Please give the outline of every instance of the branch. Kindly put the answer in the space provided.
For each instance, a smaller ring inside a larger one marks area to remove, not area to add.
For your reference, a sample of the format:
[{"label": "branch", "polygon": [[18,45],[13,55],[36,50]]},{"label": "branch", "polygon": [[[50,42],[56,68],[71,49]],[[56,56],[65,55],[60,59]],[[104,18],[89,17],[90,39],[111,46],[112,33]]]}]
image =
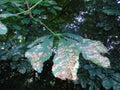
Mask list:
[{"label": "branch", "polygon": [[34,19],[32,20],[34,20],[38,22],[42,25],[50,32],[55,36],[57,36],[59,39],[61,35],[62,37],[62,34],[58,34],[54,33],[51,29],[46,26],[48,25],[46,25],[42,22],[39,20],[35,18],[33,18],[33,17],[30,11],[34,8],[40,3],[43,1],[41,0],[39,1],[31,7],[30,8],[27,0],[26,1],[26,5],[27,3],[28,10],[18,13],[16,14],[18,15],[29,12],[30,17]]},{"label": "branch", "polygon": [[40,20],[33,18],[36,22],[38,22],[42,25],[55,36],[56,36],[56,33],[55,33],[42,22]]},{"label": "branch", "polygon": [[29,0],[25,0],[27,7],[27,8],[29,11],[28,10],[30,18],[33,18],[33,16],[31,12],[30,7],[28,1]]},{"label": "branch", "polygon": [[27,10],[16,14],[18,15],[29,12],[31,10],[37,6],[38,4],[42,2],[42,0],[39,1]]}]

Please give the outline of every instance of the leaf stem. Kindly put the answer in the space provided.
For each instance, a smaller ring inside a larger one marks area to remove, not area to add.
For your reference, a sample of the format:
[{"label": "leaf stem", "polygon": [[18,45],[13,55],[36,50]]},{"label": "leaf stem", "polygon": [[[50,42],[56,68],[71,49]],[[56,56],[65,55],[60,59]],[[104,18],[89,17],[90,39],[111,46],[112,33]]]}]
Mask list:
[{"label": "leaf stem", "polygon": [[59,36],[57,34],[52,31],[49,27],[39,20],[35,18],[33,18],[34,20],[38,22],[42,25],[50,32],[55,36]]},{"label": "leaf stem", "polygon": [[[50,32],[55,36],[57,36],[59,39],[61,35],[62,37],[62,34],[57,34],[51,30],[48,26],[41,21],[37,19],[32,17],[33,19],[34,20],[38,22],[42,25]],[[41,0],[39,1],[31,7],[29,8],[28,9],[28,10],[21,12],[16,14],[17,16],[21,14],[29,12],[30,14],[30,10],[31,10],[37,6],[37,5],[43,1],[44,0]]]},{"label": "leaf stem", "polygon": [[28,1],[29,0],[25,0],[27,7],[28,11],[29,9],[29,14],[30,18],[33,18],[33,16],[31,12],[30,7]]},{"label": "leaf stem", "polygon": [[41,0],[39,1],[27,10],[22,12],[16,14],[18,15],[28,12],[34,8],[40,3],[43,1]]}]

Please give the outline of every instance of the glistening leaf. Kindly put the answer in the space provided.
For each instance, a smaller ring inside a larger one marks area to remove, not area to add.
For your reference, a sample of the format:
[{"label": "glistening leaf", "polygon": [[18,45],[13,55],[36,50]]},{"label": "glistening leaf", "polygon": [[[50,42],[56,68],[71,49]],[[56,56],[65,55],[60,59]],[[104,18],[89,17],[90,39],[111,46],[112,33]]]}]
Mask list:
[{"label": "glistening leaf", "polygon": [[78,63],[79,55],[79,51],[77,46],[76,45],[75,41],[71,39],[66,39],[68,40],[62,39],[59,41],[59,43],[58,47],[57,52],[53,60],[54,64],[52,68],[52,71],[55,77],[57,77],[63,80],[68,79],[73,80],[77,80],[77,71],[79,67],[79,61]]},{"label": "glistening leaf", "polygon": [[6,34],[7,32],[8,31],[6,26],[0,21],[0,34]]},{"label": "glistening leaf", "polygon": [[49,59],[52,54],[52,50],[51,49],[53,45],[53,38],[50,38],[50,35],[45,36],[43,39],[43,37],[41,38],[38,39],[40,40],[41,39],[44,41],[42,43],[33,47],[26,52],[25,55],[29,60],[32,66],[37,72],[41,73],[43,67],[43,63],[47,60]]}]

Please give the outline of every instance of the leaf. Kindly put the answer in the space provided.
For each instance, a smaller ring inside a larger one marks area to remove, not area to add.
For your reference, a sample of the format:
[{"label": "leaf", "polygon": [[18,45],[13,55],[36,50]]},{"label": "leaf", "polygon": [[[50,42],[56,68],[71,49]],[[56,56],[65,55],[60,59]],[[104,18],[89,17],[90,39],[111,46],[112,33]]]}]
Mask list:
[{"label": "leaf", "polygon": [[16,14],[7,13],[5,14],[0,14],[1,19],[2,18],[5,18],[13,16],[16,16]]},{"label": "leaf", "polygon": [[84,76],[86,75],[82,76],[84,75],[79,75],[80,78],[79,79],[80,85],[81,83],[82,88],[86,88],[87,87],[88,79]]},{"label": "leaf", "polygon": [[52,0],[48,1],[47,2],[52,5],[57,5],[56,1]]},{"label": "leaf", "polygon": [[81,50],[82,48],[82,54],[85,59],[89,60],[98,65],[104,67],[109,67],[110,66],[110,62],[108,58],[101,55],[100,53],[104,53],[102,54],[107,53],[108,50],[107,49],[100,41],[95,41],[88,39],[84,39],[83,42]]},{"label": "leaf", "polygon": [[66,36],[67,36],[67,37],[72,39],[78,42],[77,44],[78,46],[79,51],[80,51],[85,59],[89,60],[98,65],[104,67],[109,67],[110,66],[110,62],[108,58],[101,55],[100,53],[107,53],[108,50],[107,49],[100,41],[94,41],[89,39],[85,39],[80,36],[68,33],[63,34]]},{"label": "leaf", "polygon": [[[25,55],[29,60],[32,66],[37,72],[41,73],[43,67],[43,63],[47,60],[49,59],[52,54],[52,50],[51,49],[53,45],[53,38],[50,38],[50,35],[49,35],[45,36],[45,37],[43,41],[44,42],[31,48],[25,53]],[[43,38],[44,37],[40,38],[43,39]]]},{"label": "leaf", "polygon": [[7,33],[7,31],[8,31],[6,26],[0,21],[0,34],[2,34],[2,35]]},{"label": "leaf", "polygon": [[8,0],[0,0],[0,5],[3,4],[7,3],[8,2],[10,1]]},{"label": "leaf", "polygon": [[[83,57],[88,60],[92,61],[94,63],[103,67],[107,67],[110,66],[110,63],[107,57],[103,57],[100,53],[107,53],[107,50],[102,43],[98,41],[94,41],[89,39],[84,39],[78,35],[71,34],[67,33],[65,33],[63,34],[64,38],[59,38],[59,41],[57,50],[53,60],[52,73],[53,71],[54,76],[63,80],[69,79],[72,80],[77,80],[77,72],[79,67],[79,63],[78,61],[80,52],[81,54],[82,52]],[[40,73],[42,71],[43,63],[48,59],[49,59],[52,54],[52,50],[51,49],[53,45],[53,40],[50,35],[48,35],[39,38],[33,42],[33,43],[28,46],[30,49],[25,54],[25,55],[29,60],[34,69]],[[93,75],[94,77],[94,74],[95,73],[91,72]]]},{"label": "leaf", "polygon": [[120,90],[120,83],[116,83],[118,84],[114,85],[113,90]]},{"label": "leaf", "polygon": [[30,23],[30,19],[28,18],[24,18],[24,19],[20,21],[24,24],[29,24]]},{"label": "leaf", "polygon": [[56,10],[55,9],[51,9],[50,12],[56,16],[57,14]]},{"label": "leaf", "polygon": [[17,71],[18,69],[18,73],[19,71],[21,74],[25,74],[26,70],[26,68],[24,67],[18,67]]},{"label": "leaf", "polygon": [[111,89],[109,88],[113,87],[113,81],[111,79],[105,78],[102,82],[103,87],[106,89]]},{"label": "leaf", "polygon": [[31,4],[34,4],[38,2],[39,1],[41,0],[29,0],[30,5]]},{"label": "leaf", "polygon": [[83,37],[81,37],[81,36],[69,33],[64,33],[63,35],[67,36],[66,37],[76,41],[80,44],[83,42]]},{"label": "leaf", "polygon": [[88,60],[90,60],[94,63],[103,67],[109,67],[110,65],[109,59],[107,57],[103,57],[100,53],[104,53],[102,54],[107,53],[108,50],[107,49],[100,41],[95,41],[88,39],[84,39],[80,36],[72,34],[67,33],[63,34],[70,38],[77,41],[79,44],[76,45],[79,45],[79,48],[78,48],[81,52],[82,53],[84,58]]},{"label": "leaf", "polygon": [[28,48],[32,48],[32,47],[41,43],[46,39],[47,36],[48,38],[48,35],[44,36],[43,36],[37,39],[29,45],[28,44]]},{"label": "leaf", "polygon": [[113,79],[117,81],[120,81],[120,73],[113,73],[112,76]]},{"label": "leaf", "polygon": [[120,11],[118,10],[106,9],[104,9],[103,12],[108,15],[120,15]]},{"label": "leaf", "polygon": [[44,1],[39,4],[42,6],[48,7],[52,5],[47,1]]},{"label": "leaf", "polygon": [[57,5],[56,1],[50,0],[51,1],[46,0],[41,3],[39,4],[42,6],[47,6],[48,7],[53,5]]},{"label": "leaf", "polygon": [[11,69],[15,70],[13,69],[15,69],[22,74],[26,73],[26,71],[28,71],[32,70],[32,68],[30,64],[29,65],[28,61],[24,60],[22,61],[18,61],[20,62],[14,61],[10,63]]},{"label": "leaf", "polygon": [[17,30],[21,30],[23,28],[19,26],[20,25],[15,24],[14,23],[13,28]]},{"label": "leaf", "polygon": [[53,6],[54,9],[61,11],[63,9],[61,7],[57,6]]},{"label": "leaf", "polygon": [[79,61],[78,63],[79,55],[79,51],[77,46],[76,45],[75,41],[69,39],[65,40],[66,39],[61,39],[59,43],[56,55],[55,55],[53,60],[54,64],[52,68],[52,71],[55,77],[57,77],[63,80],[68,79],[73,80],[77,80],[77,71],[79,67]]},{"label": "leaf", "polygon": [[46,11],[43,9],[35,9],[31,12],[35,15],[40,14]]}]

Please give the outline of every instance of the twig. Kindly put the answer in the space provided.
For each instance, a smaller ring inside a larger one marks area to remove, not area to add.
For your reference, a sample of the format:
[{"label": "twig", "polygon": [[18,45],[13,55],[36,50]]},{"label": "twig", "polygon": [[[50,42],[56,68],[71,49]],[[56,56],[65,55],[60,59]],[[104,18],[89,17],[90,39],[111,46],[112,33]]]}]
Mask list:
[{"label": "twig", "polygon": [[36,22],[38,22],[42,25],[55,36],[56,36],[56,33],[55,33],[42,22],[40,20],[33,18]]},{"label": "twig", "polygon": [[37,6],[38,4],[42,2],[42,0],[39,1],[31,7],[29,8],[30,9],[19,13],[16,14],[18,15],[29,12],[31,10]]},{"label": "twig", "polygon": [[27,7],[27,8],[29,11],[28,10],[30,18],[33,18],[33,16],[31,12],[30,7],[28,1],[29,0],[25,0]]},{"label": "twig", "polygon": [[46,25],[41,21],[35,18],[33,18],[32,14],[30,14],[31,12],[30,11],[34,8],[40,3],[43,1],[41,0],[39,1],[31,7],[29,7],[29,4],[27,0],[26,1],[26,5],[27,3],[28,10],[15,14],[18,15],[29,12],[30,17],[34,19],[32,20],[34,20],[38,22],[42,25],[50,32],[55,36],[57,36],[59,39],[61,35],[62,37],[62,34],[57,34],[52,31],[49,27],[46,26],[48,25]]}]

